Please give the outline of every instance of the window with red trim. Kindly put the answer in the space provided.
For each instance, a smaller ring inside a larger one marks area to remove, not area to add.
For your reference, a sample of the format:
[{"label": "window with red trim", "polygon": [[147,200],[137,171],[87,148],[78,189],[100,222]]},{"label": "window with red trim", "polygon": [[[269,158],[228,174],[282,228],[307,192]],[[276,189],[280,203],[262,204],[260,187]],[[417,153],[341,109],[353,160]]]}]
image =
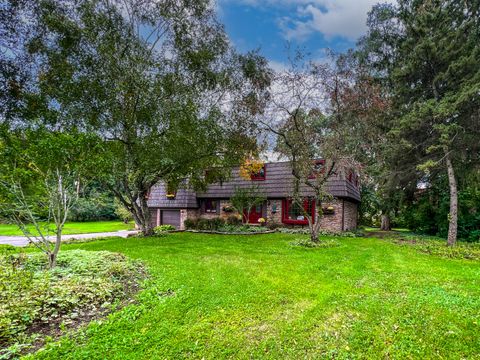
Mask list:
[{"label": "window with red trim", "polygon": [[354,174],[352,170],[350,170],[348,174],[348,178],[347,176],[348,181],[352,182],[353,180]]},{"label": "window with red trim", "polygon": [[265,163],[260,170],[258,172],[254,173],[251,174],[251,180],[258,181],[260,181],[265,180],[266,176],[266,168]]},{"label": "window with red trim", "polygon": [[321,159],[323,160],[318,160],[314,161],[313,168],[311,173],[308,178],[310,179],[314,179],[316,178],[318,174],[326,172],[325,171],[325,160]]},{"label": "window with red trim", "polygon": [[205,206],[204,208],[206,213],[217,213],[217,208],[218,202],[217,200],[207,199],[205,201]]},{"label": "window with red trim", "polygon": [[308,224],[308,219],[304,216],[306,211],[310,216],[314,216],[314,209],[315,205],[313,200],[304,199],[302,206],[294,202],[290,199],[284,199],[283,203],[282,222],[289,224]]}]

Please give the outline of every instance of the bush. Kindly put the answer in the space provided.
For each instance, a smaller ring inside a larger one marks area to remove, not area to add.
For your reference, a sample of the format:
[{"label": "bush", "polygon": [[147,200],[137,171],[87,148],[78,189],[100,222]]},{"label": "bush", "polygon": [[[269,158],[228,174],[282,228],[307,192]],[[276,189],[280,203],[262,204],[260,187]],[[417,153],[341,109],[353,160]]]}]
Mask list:
[{"label": "bush", "polygon": [[172,225],[164,224],[165,225],[160,225],[154,228],[154,233],[157,235],[170,231],[173,231],[177,229]]},{"label": "bush", "polygon": [[229,215],[226,220],[226,224],[231,225],[240,225],[242,224],[242,220],[241,216],[235,215]]},{"label": "bush", "polygon": [[126,224],[127,224],[131,221],[133,221],[133,217],[131,213],[130,213],[116,198],[114,202],[115,206],[115,214]]},{"label": "bush", "polygon": [[221,218],[203,219],[203,218],[198,220],[196,229],[199,230],[206,230],[213,231],[218,230],[221,226],[225,224],[225,221]]},{"label": "bush", "polygon": [[184,225],[186,229],[197,229],[198,224],[198,220],[196,219],[187,219],[184,221]]},{"label": "bush", "polygon": [[462,242],[458,241],[455,246],[446,246],[446,240],[431,236],[414,234],[402,234],[401,236],[393,237],[390,240],[401,246],[410,246],[414,248],[418,251],[424,253],[445,258],[480,260],[480,243]]},{"label": "bush", "polygon": [[47,266],[45,256],[40,253],[27,254],[19,253],[0,256],[0,343],[4,349],[0,351],[0,358],[13,356],[15,349],[29,347],[38,335],[31,332],[39,332],[41,336],[57,334],[63,324],[72,324],[77,318],[86,320],[104,314],[114,302],[129,299],[132,293],[138,286],[139,282],[144,276],[142,263],[128,259],[122,254],[100,251],[71,250],[62,252],[58,256],[57,267],[52,270],[46,270]]},{"label": "bush", "polygon": [[292,246],[296,246],[310,248],[327,248],[340,246],[340,244],[337,240],[329,239],[323,240],[317,243],[313,242],[308,238],[298,238],[289,244]]},{"label": "bush", "polygon": [[[346,237],[359,237],[364,235],[361,233],[358,234],[358,236],[356,232],[349,231],[341,232],[330,231],[332,230],[321,229],[319,232],[319,236],[328,236],[333,237],[331,236]],[[278,231],[282,233],[293,234],[310,234],[310,232],[308,228],[277,228],[277,232]]]},{"label": "bush", "polygon": [[114,197],[110,193],[93,190],[78,199],[78,200],[74,205],[69,214],[69,220],[74,221],[90,221],[113,220],[118,218],[114,201]]}]

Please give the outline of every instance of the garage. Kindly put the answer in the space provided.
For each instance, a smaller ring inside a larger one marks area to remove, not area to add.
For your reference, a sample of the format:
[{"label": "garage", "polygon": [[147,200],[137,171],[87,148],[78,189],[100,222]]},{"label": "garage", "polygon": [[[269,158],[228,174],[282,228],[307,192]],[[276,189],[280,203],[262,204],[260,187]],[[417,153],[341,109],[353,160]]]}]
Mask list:
[{"label": "garage", "polygon": [[180,227],[180,210],[162,210],[161,213],[161,224],[172,225],[176,227],[178,230]]}]

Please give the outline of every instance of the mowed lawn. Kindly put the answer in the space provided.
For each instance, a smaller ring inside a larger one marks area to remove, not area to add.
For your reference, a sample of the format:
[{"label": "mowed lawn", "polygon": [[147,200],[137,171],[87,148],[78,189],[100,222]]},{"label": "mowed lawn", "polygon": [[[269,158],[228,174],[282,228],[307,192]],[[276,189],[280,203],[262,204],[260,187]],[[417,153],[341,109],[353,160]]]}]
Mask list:
[{"label": "mowed lawn", "polygon": [[[112,232],[122,230],[129,230],[135,228],[133,223],[126,224],[121,221],[98,221],[94,222],[67,222],[63,230],[63,235],[78,234],[92,233],[105,232]],[[23,236],[22,232],[17,225],[11,224],[0,224],[0,236]],[[36,233],[35,228],[31,225],[27,227],[32,232]],[[45,224],[41,224],[41,226],[45,227]],[[50,227],[53,229],[53,226]],[[42,227],[42,231],[44,230]]]},{"label": "mowed lawn", "polygon": [[289,245],[298,235],[276,234],[245,236],[230,236],[182,233],[176,233],[160,238],[111,239],[87,243],[66,245],[64,251],[75,248],[121,252],[131,257],[144,260],[149,268],[151,277],[138,297],[138,303],[122,309],[100,323],[93,323],[85,330],[51,344],[32,357],[42,359],[175,359],[181,358],[210,359],[234,358],[301,359],[305,358],[374,359],[480,358],[480,262],[445,259],[420,253],[409,247],[403,247],[376,238],[339,238],[339,247],[306,249]]}]

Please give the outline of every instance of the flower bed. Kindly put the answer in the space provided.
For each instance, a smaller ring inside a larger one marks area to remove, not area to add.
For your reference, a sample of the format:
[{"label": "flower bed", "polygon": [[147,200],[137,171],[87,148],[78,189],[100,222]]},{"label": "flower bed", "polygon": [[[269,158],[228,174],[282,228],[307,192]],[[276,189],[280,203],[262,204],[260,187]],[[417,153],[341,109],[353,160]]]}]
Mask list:
[{"label": "flower bed", "polygon": [[140,281],[145,277],[145,271],[141,263],[129,259],[121,254],[104,251],[93,251],[75,250],[60,252],[55,269],[46,271],[46,259],[42,253],[18,253],[16,249],[2,247],[0,253],[0,358],[9,358],[41,347],[47,337],[57,337],[69,328],[76,327],[93,319],[102,316],[120,306],[138,290]]}]

